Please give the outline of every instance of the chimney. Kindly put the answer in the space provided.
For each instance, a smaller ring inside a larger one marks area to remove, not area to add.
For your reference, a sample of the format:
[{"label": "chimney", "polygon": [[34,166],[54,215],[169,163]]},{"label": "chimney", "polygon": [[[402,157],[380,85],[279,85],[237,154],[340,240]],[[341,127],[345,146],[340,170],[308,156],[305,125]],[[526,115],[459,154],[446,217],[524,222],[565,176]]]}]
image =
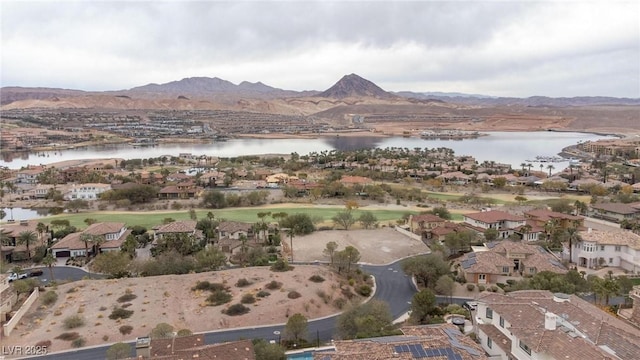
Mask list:
[{"label": "chimney", "polygon": [[545,330],[556,330],[556,324],[557,316],[553,313],[549,312],[545,312]]},{"label": "chimney", "polygon": [[136,358],[141,359],[149,359],[150,357],[150,337],[146,336],[148,337],[140,337],[136,338],[135,348],[136,350]]},{"label": "chimney", "polygon": [[590,227],[589,227],[587,232],[590,234],[592,232],[592,228]]}]

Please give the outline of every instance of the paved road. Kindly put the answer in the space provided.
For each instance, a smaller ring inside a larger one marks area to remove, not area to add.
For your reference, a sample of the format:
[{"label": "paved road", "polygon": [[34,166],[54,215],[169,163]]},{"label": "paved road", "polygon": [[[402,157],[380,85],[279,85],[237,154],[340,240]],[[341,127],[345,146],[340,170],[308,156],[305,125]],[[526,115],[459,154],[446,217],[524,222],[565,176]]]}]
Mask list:
[{"label": "paved road", "polygon": [[[384,266],[362,265],[363,270],[376,277],[376,291],[374,298],[387,302],[394,318],[398,318],[409,310],[411,298],[416,291],[410,277],[401,270],[400,261]],[[284,325],[276,325],[261,327],[214,331],[204,333],[205,344],[211,344],[242,339],[262,338],[268,340],[279,340],[278,331],[281,335],[284,330]],[[105,360],[105,353],[109,346],[99,346],[74,351],[48,355],[38,359],[67,360]],[[335,331],[336,315],[323,319],[308,322],[308,338],[312,341],[318,339],[322,342],[331,340]],[[135,355],[132,349],[132,357]]]},{"label": "paved road", "polygon": [[[90,273],[81,268],[68,266],[53,266],[52,269],[53,275],[53,279],[57,282],[75,281],[80,280],[86,278],[104,278],[104,275]],[[44,272],[41,276],[35,277],[45,284],[51,282],[51,273],[48,267],[37,267],[35,268],[30,268],[27,270],[40,269]]]}]

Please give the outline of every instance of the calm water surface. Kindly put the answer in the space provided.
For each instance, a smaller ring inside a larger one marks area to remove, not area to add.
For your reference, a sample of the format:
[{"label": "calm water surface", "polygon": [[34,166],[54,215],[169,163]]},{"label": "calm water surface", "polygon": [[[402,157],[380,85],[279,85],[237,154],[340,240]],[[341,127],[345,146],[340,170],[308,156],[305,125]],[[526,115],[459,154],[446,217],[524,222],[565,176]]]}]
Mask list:
[{"label": "calm water surface", "polygon": [[[206,144],[162,144],[154,147],[136,148],[128,144],[124,144],[47,152],[36,154],[21,154],[19,158],[2,158],[0,165],[15,169],[29,165],[46,164],[73,159],[122,158],[126,159],[159,157],[165,155],[176,156],[181,153],[226,157],[269,154],[289,154],[293,152],[304,155],[314,151],[319,152],[326,150],[353,150],[361,148],[384,148],[388,147],[425,148],[447,147],[453,149],[456,155],[472,155],[479,161],[493,161],[510,164],[519,168],[521,163],[536,156],[555,156],[565,147],[586,141],[606,138],[600,135],[568,132],[488,132],[489,135],[475,139],[447,140],[394,137],[387,138],[373,137],[328,137],[313,139],[234,139],[224,142],[217,142]],[[557,163],[553,165],[558,169],[568,165],[568,163]]]}]

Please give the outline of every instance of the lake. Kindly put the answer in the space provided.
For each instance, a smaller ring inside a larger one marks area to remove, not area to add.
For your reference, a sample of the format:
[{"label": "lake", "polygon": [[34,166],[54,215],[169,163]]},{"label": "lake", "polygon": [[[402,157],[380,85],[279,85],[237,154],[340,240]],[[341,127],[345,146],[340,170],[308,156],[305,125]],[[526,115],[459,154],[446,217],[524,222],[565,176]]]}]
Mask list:
[{"label": "lake", "polygon": [[[456,155],[472,155],[480,162],[491,161],[507,163],[519,169],[521,163],[539,156],[555,156],[565,147],[586,141],[606,138],[606,136],[586,133],[568,132],[545,132],[485,132],[489,135],[473,139],[449,140],[395,137],[373,137],[365,136],[349,137],[345,136],[323,137],[312,139],[233,139],[223,142],[215,142],[204,144],[161,144],[157,146],[135,148],[129,144],[90,147],[78,149],[54,151],[35,154],[24,153],[15,158],[4,157],[0,162],[0,166],[16,169],[30,165],[46,164],[75,159],[118,158],[130,159],[158,157],[166,155],[176,156],[181,153],[187,153],[223,157],[232,157],[245,155],[288,154],[295,152],[301,155],[328,150],[353,150],[361,148],[384,148],[388,147],[417,148],[432,148],[445,147],[453,149]],[[568,162],[553,164],[557,170],[568,166]]]},{"label": "lake", "polygon": [[0,208],[0,209],[4,211],[5,215],[4,219],[0,219],[0,221],[8,221],[11,219],[15,220],[16,222],[20,220],[27,220],[45,217],[49,215],[49,209],[45,208],[37,209],[30,209],[17,207],[11,208],[4,208]]}]

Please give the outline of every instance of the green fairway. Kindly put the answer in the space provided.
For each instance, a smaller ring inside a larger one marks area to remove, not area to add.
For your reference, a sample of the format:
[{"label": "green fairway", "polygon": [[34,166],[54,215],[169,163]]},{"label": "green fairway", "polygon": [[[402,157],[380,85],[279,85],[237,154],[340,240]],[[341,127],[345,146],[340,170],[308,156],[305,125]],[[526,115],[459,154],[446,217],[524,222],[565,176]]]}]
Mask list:
[{"label": "green fairway", "polygon": [[[128,227],[139,225],[149,229],[162,223],[164,218],[171,218],[175,220],[186,220],[190,219],[188,210],[180,210],[182,211],[144,212],[91,212],[72,214],[64,214],[43,218],[39,221],[48,224],[53,220],[69,220],[70,224],[78,228],[84,228],[88,225],[83,221],[88,218],[96,219],[99,222],[122,222],[126,223]],[[205,218],[208,212],[212,212],[216,218],[222,218],[228,220],[247,222],[257,222],[259,219],[256,213],[271,211],[272,213],[283,212],[290,214],[301,213],[305,213],[314,218],[318,218],[324,221],[329,221],[339,212],[344,210],[344,207],[288,207],[286,208],[251,208],[233,209],[233,208],[218,210],[198,209],[196,211],[198,218]],[[371,210],[380,221],[394,221],[401,218],[407,212],[415,214],[417,212],[398,210]],[[363,210],[353,210],[354,217],[358,218]],[[267,222],[273,219],[267,218]]]}]

